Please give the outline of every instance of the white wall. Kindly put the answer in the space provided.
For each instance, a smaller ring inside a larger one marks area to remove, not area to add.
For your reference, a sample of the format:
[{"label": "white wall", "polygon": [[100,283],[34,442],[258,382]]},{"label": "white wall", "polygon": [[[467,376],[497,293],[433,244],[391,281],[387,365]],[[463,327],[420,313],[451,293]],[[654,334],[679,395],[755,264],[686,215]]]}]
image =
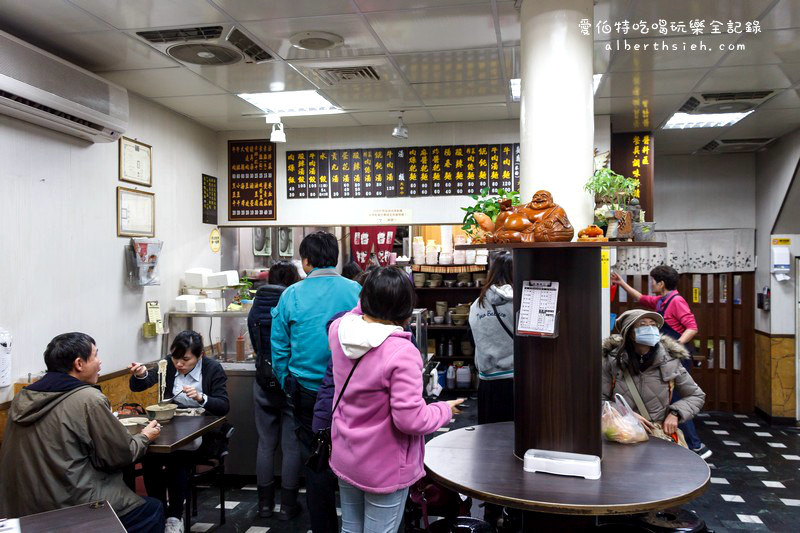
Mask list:
[{"label": "white wall", "polygon": [[[120,370],[133,360],[150,361],[159,357],[160,340],[145,340],[141,335],[146,300],[160,300],[163,312],[171,308],[184,270],[197,265],[219,269],[219,255],[211,252],[207,241],[212,226],[201,224],[201,173],[215,174],[217,169],[217,134],[162,107],[130,95],[130,126],[127,135],[153,146],[153,188],[141,188],[156,193],[156,237],[165,241],[160,264],[161,286],[133,289],[126,287],[123,248],[130,239],[116,237],[116,186],[129,185],[118,181],[118,143],[89,144],[72,137],[0,115],[0,246],[5,260],[0,261],[0,325],[14,334],[12,379],[44,370],[42,354],[50,338],[67,331],[84,331],[96,339],[104,373]],[[0,389],[0,402],[11,399],[11,387]]]},{"label": "white wall", "polygon": [[[287,151],[306,149],[325,149],[397,147],[471,144],[519,143],[519,120],[466,122],[435,124],[409,124],[409,140],[391,138],[391,126],[328,128],[286,129],[287,143],[277,145],[276,180],[277,220],[271,223],[259,222],[227,222],[227,141],[232,139],[268,138],[267,130],[255,131],[227,132],[221,134],[218,151],[220,186],[221,225],[339,225],[343,226],[370,223],[365,214],[372,209],[385,208],[406,208],[412,210],[412,224],[461,223],[464,214],[460,207],[473,203],[468,197],[448,196],[404,198],[320,199],[286,199],[286,172],[285,155]],[[610,121],[606,117],[596,117],[596,145],[601,152],[610,148]],[[535,179],[538,188],[548,189],[548,183],[559,178],[557,175]]]},{"label": "white wall", "polygon": [[659,231],[756,228],[756,209],[754,200],[756,187],[754,154],[721,154],[717,155],[674,155],[658,156],[655,169],[654,216]]},{"label": "white wall", "polygon": [[[789,188],[800,154],[800,130],[797,130],[779,139],[766,150],[757,154],[756,160],[756,252],[758,261],[756,272],[756,292],[765,286],[772,286],[772,293],[775,294],[776,288],[769,273],[771,232],[785,196]],[[756,308],[756,329],[767,333],[780,334],[794,334],[794,325],[788,331],[780,324],[781,320],[776,318],[780,314],[794,313],[794,308],[777,307],[773,305],[769,313]],[[780,325],[780,330],[775,328]]]}]

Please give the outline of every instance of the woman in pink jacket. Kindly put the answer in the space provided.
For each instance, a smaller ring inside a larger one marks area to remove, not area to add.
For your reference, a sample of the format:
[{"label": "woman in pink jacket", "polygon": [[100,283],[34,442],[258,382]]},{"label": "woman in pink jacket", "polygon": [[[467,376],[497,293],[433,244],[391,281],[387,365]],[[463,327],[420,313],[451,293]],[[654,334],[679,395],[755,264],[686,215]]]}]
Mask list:
[{"label": "woman in pink jacket", "polygon": [[396,532],[400,524],[409,487],[424,476],[424,436],[447,424],[463,399],[426,405],[422,395],[422,361],[418,350],[402,327],[409,322],[416,295],[407,274],[394,267],[382,267],[370,272],[363,284],[359,306],[332,324],[329,333],[336,398],[345,389],[333,413],[331,467],[339,479],[343,533]]}]

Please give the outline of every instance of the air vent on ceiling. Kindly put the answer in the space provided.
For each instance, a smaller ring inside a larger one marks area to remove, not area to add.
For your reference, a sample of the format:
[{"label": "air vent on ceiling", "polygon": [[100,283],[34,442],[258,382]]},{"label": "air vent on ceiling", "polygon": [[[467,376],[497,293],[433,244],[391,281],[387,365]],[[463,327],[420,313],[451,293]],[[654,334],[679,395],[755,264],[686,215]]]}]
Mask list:
[{"label": "air vent on ceiling", "polygon": [[316,73],[327,85],[336,85],[346,83],[354,83],[377,82],[381,79],[374,67],[370,66],[355,66],[351,67],[326,67],[314,69]]},{"label": "air vent on ceiling", "polygon": [[196,27],[156,30],[137,32],[139,36],[151,43],[168,43],[181,41],[217,39],[222,35],[223,26],[207,26],[205,27]]},{"label": "air vent on ceiling", "polygon": [[167,54],[176,59],[182,62],[191,64],[208,66],[233,64],[238,62],[242,59],[242,55],[237,51],[230,48],[213,44],[201,43],[186,43],[173,45],[167,49]]},{"label": "air vent on ceiling", "polygon": [[234,27],[226,39],[240,50],[252,60],[257,63],[265,62],[273,59],[269,53],[259,46],[243,33]]},{"label": "air vent on ceiling", "polygon": [[748,91],[746,92],[737,92],[703,93],[689,98],[679,110],[679,112],[697,114],[707,114],[744,112],[752,110],[764,102],[773,95],[773,91]]},{"label": "air vent on ceiling", "polygon": [[764,147],[775,139],[771,138],[743,138],[741,139],[720,139],[711,141],[700,149],[701,152],[710,153],[733,153],[754,152]]}]

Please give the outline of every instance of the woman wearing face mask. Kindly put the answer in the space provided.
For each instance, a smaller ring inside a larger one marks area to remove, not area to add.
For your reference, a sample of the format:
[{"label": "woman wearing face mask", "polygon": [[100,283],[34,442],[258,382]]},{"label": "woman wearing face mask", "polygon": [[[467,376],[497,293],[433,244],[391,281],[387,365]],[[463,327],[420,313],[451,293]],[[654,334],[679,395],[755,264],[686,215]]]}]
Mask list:
[{"label": "woman wearing face mask", "polygon": [[[645,429],[651,434],[657,423],[668,436],[676,433],[678,424],[692,419],[701,409],[705,400],[705,394],[681,364],[681,360],[690,357],[685,348],[672,338],[660,334],[659,330],[663,324],[663,317],[657,313],[643,310],[630,310],[619,316],[615,324],[615,330],[618,334],[612,335],[603,341],[603,381],[602,394],[603,400],[613,400],[615,394],[620,394],[636,412]],[[670,403],[673,390],[680,395],[680,400]],[[641,403],[647,412],[642,412]]]}]

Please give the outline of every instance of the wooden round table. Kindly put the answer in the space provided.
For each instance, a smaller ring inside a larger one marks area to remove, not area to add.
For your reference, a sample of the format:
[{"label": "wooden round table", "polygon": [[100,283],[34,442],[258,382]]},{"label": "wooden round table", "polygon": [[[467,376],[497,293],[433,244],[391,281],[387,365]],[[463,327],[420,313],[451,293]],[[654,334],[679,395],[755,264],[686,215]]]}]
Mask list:
[{"label": "wooden round table", "polygon": [[522,461],[514,456],[514,424],[509,422],[474,426],[451,431],[436,437],[427,443],[425,453],[425,466],[432,477],[442,484],[459,492],[488,502],[529,511],[559,515],[557,523],[564,525],[565,515],[584,516],[643,513],[685,503],[699,496],[709,484],[710,469],[703,459],[689,450],[662,440],[652,438],[644,443],[629,445],[603,441],[602,478],[594,480],[524,471]]}]

